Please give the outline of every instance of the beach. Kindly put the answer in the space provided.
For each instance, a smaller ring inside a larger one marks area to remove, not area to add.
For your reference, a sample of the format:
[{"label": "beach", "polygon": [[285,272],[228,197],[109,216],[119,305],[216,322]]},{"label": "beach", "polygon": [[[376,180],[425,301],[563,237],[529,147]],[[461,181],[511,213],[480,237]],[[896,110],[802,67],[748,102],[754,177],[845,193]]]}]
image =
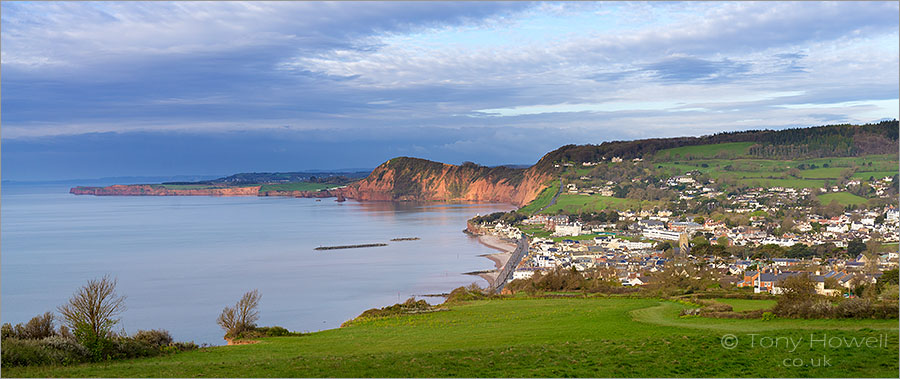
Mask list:
[{"label": "beach", "polygon": [[504,240],[499,237],[491,235],[478,235],[478,241],[484,245],[500,251],[500,253],[482,255],[495,263],[495,270],[492,272],[479,273],[478,275],[487,281],[491,285],[493,285],[499,272],[511,257],[516,248],[515,244]]}]

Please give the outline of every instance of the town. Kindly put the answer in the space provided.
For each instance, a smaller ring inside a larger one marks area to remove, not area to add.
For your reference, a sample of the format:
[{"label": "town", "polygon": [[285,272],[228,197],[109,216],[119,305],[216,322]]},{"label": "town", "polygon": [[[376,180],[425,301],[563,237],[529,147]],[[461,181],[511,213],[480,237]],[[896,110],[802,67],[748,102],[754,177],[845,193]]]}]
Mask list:
[{"label": "town", "polygon": [[[781,294],[780,283],[788,277],[805,273],[814,281],[818,294],[849,297],[859,296],[859,290],[877,282],[882,273],[898,267],[897,243],[900,212],[894,204],[876,208],[827,206],[815,208],[809,201],[813,194],[837,193],[868,186],[872,195],[886,198],[896,178],[889,176],[868,181],[846,180],[843,184],[814,189],[774,187],[768,188],[754,187],[726,193],[711,179],[690,172],[660,181],[660,189],[675,191],[681,205],[703,199],[720,198],[719,213],[693,214],[665,209],[617,210],[568,214],[561,211],[513,217],[514,222],[500,214],[475,219],[482,231],[512,240],[528,237],[529,252],[517,263],[511,280],[528,280],[537,272],[544,273],[559,269],[600,272],[603,277],[627,287],[649,286],[667,271],[690,263],[723,287],[743,289],[755,293]],[[609,181],[600,185],[580,186],[570,181],[559,193],[571,196],[613,196],[615,183]],[[591,177],[581,176],[579,182],[588,183]],[[787,214],[802,214],[806,216],[793,219]],[[598,163],[584,162],[582,166],[596,166]],[[611,163],[621,163],[621,159],[613,158]],[[828,216],[814,212],[828,212]]]}]

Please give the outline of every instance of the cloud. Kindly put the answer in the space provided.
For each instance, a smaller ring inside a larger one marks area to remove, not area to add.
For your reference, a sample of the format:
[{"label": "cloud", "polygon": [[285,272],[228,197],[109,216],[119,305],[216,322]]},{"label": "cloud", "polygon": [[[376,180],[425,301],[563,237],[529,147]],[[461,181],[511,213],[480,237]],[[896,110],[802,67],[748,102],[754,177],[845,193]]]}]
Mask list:
[{"label": "cloud", "polygon": [[[3,143],[71,138],[97,132],[104,143],[138,144],[134,136],[204,135],[191,141],[215,144],[216,137],[245,132],[256,136],[271,135],[319,151],[296,136],[311,135],[334,151],[349,151],[375,161],[400,152],[452,161],[515,163],[534,161],[554,144],[598,142],[615,139],[705,134],[726,130],[796,127],[839,122],[866,122],[896,114],[886,103],[900,98],[900,44],[897,2],[587,2],[581,3],[345,2],[1,2]],[[270,138],[254,137],[247,143],[271,146]],[[503,140],[529,147],[524,150],[504,147]],[[279,145],[273,150],[290,151],[289,146]],[[362,150],[365,144],[385,145]],[[112,154],[119,150],[97,147]]]}]

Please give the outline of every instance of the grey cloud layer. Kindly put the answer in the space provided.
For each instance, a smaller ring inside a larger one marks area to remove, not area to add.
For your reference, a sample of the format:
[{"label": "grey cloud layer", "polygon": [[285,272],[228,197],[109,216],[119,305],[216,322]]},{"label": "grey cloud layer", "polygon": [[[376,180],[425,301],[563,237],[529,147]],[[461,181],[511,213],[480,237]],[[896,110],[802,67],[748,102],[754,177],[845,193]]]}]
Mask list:
[{"label": "grey cloud layer", "polygon": [[[391,136],[399,141],[393,152],[437,152],[434,158],[509,163],[483,151],[512,141],[526,149],[510,150],[511,162],[532,162],[554,145],[527,141],[592,142],[614,139],[711,133],[726,130],[793,127],[839,122],[864,122],[895,115],[876,106],[898,98],[898,4],[894,2],[628,3],[324,2],[60,2],[2,3],[2,69],[3,143],[99,132],[122,132],[123,144],[140,142],[123,134],[179,131],[194,135],[246,130],[308,132],[327,130],[370,138],[347,140],[343,148],[353,152],[366,143],[386,143],[375,136]],[[597,18],[572,32],[558,32],[553,28],[584,17]],[[544,35],[523,36],[529,24],[547,22]],[[484,110],[510,109],[504,117]],[[448,138],[439,143],[425,137],[433,134]],[[549,111],[516,112],[526,106]],[[469,34],[482,40],[458,41]],[[807,104],[817,107],[784,107]]]}]

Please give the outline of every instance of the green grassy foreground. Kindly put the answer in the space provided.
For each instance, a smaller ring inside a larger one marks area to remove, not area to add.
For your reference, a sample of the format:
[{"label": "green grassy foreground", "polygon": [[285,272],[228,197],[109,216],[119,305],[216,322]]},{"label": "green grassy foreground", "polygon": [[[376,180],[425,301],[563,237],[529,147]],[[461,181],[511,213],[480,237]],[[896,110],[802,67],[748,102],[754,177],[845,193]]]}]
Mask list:
[{"label": "green grassy foreground", "polygon": [[[64,367],[3,368],[3,376],[138,377],[446,377],[560,377],[564,376],[605,377],[866,377],[896,376],[898,369],[898,320],[759,320],[678,318],[682,304],[651,299],[599,298],[562,298],[558,299],[515,299],[480,301],[451,306],[449,311],[361,321],[345,328],[322,331],[307,336],[267,338],[256,344],[209,348],[170,356]],[[886,346],[870,347],[846,346],[842,341],[885,338]],[[723,335],[734,334],[738,345],[731,349],[723,347]],[[834,347],[810,342],[810,339],[836,338]],[[797,347],[785,345],[788,340],[798,341]],[[778,337],[781,344],[769,346]]]}]

